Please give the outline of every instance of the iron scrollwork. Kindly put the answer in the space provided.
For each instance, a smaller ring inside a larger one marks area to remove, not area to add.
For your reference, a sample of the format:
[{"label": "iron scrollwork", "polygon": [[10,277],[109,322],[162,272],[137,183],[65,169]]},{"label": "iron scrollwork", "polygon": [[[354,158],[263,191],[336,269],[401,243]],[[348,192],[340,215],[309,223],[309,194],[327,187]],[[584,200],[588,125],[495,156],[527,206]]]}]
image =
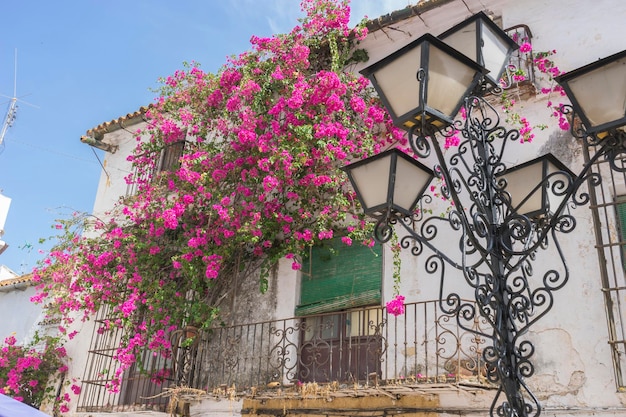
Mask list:
[{"label": "iron scrollwork", "polygon": [[[528,196],[545,188],[560,199],[558,206],[541,215],[532,217],[518,211],[522,204],[514,204],[504,173],[507,168],[503,159],[507,145],[520,139],[520,131],[504,127],[497,111],[481,97],[468,97],[461,112],[463,118],[442,130],[423,122],[409,131],[409,142],[414,153],[422,158],[429,157],[433,150],[438,161],[434,171],[439,183],[439,193],[450,201],[451,206],[445,216],[429,215],[420,210],[413,217],[387,211],[377,222],[374,236],[381,242],[389,241],[394,229],[401,231],[400,245],[415,255],[421,255],[426,247],[433,253],[424,262],[427,272],[440,278],[440,308],[444,313],[456,316],[459,326],[480,338],[490,340],[490,346],[482,351],[487,380],[500,386],[491,406],[491,415],[504,417],[523,416],[539,417],[542,406],[524,381],[536,372],[531,359],[536,349],[532,342],[523,338],[530,328],[550,311],[554,304],[554,293],[566,285],[570,275],[558,237],[575,230],[576,220],[569,210],[589,203],[589,195],[583,186],[596,187],[602,179],[589,168],[600,158],[607,159],[612,169],[624,172],[626,167],[620,163],[626,151],[626,132],[613,130],[601,138],[589,135],[572,122],[572,134],[583,141],[585,147],[597,149],[577,176],[565,171],[553,172],[542,179]],[[446,267],[459,271],[474,294],[476,304],[465,301],[452,284],[446,282]],[[441,137],[459,134],[463,137],[452,155],[445,155],[440,145]],[[540,272],[534,269],[538,255],[547,249],[555,254],[550,267]],[[477,330],[473,324],[479,319],[487,322],[491,330]],[[457,248],[450,248],[450,234],[455,236]],[[562,110],[572,117],[570,107]],[[446,236],[442,245],[441,234]]]}]

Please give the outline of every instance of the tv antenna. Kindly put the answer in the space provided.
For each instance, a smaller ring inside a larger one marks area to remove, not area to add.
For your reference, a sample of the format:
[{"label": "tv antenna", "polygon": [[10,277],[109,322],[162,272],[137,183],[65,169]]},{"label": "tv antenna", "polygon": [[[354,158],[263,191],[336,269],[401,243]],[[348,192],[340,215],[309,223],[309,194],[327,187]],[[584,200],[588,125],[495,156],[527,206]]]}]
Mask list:
[{"label": "tv antenna", "polygon": [[0,145],[2,145],[6,134],[9,128],[12,127],[16,119],[18,106],[17,104],[18,100],[22,102],[31,106],[36,107],[36,106],[32,104],[17,98],[17,49],[15,49],[14,66],[14,71],[13,96],[8,96],[0,94],[1,97],[9,98],[9,103],[6,115],[3,121],[2,128],[0,131]]}]

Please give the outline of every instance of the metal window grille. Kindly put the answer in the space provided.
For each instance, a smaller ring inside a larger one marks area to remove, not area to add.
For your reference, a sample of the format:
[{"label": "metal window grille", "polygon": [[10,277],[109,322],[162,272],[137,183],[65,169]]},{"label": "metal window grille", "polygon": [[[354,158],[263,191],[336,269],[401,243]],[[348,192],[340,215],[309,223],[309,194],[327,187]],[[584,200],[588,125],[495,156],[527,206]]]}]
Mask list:
[{"label": "metal window grille", "polygon": [[[125,335],[122,329],[102,332],[100,329],[107,326],[106,321],[109,311],[107,307],[103,307],[96,316],[85,369],[81,382],[82,386],[77,406],[77,412],[94,412],[98,411],[113,412],[123,411],[136,409],[162,411],[166,410],[168,399],[160,394],[163,390],[172,385],[172,361],[158,356],[154,356],[148,351],[141,352],[136,364],[125,372],[121,385],[116,387],[114,383],[114,375],[117,365],[115,358],[116,349]],[[161,375],[170,376],[157,381],[149,375],[159,371]]]},{"label": "metal window grille", "polygon": [[[590,195],[591,201],[591,210],[593,219],[597,253],[599,258],[600,277],[608,327],[608,333],[615,373],[615,377],[618,389],[626,388],[624,377],[626,373],[626,301],[626,285],[624,256],[626,245],[626,172],[616,172],[611,170],[607,161],[600,160],[592,166],[593,172],[600,174],[603,180],[599,187],[591,187]],[[626,159],[621,159],[622,169],[626,169]],[[589,153],[585,151],[585,160],[589,159]]]},{"label": "metal window grille", "polygon": [[173,172],[178,166],[180,159],[189,148],[189,143],[185,139],[167,144],[161,152],[154,152],[151,157],[155,162],[153,168],[148,170],[140,170],[135,166],[130,176],[132,181],[127,184],[126,197],[136,194],[141,183],[145,183],[151,180],[154,176],[160,172]]}]

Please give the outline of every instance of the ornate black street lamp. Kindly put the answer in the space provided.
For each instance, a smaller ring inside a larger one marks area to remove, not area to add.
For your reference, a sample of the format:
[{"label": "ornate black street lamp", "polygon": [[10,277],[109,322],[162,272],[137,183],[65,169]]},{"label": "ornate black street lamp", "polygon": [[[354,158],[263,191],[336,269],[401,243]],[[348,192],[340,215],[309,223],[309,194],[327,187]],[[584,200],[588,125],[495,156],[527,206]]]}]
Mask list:
[{"label": "ornate black street lamp", "polygon": [[[484,85],[498,80],[485,80],[486,69],[431,35],[426,35],[362,71],[371,81],[397,126],[407,131],[412,151],[418,158],[428,158],[434,149],[437,162],[432,171],[399,151],[390,151],[344,167],[367,214],[376,219],[375,238],[386,243],[396,230],[401,234],[400,245],[418,256],[427,248],[432,253],[425,261],[427,273],[440,276],[439,304],[444,312],[455,315],[461,327],[491,341],[482,353],[488,380],[500,386],[490,409],[491,416],[540,416],[541,405],[524,381],[535,373],[531,358],[536,347],[522,336],[553,307],[554,292],[567,284],[569,273],[558,239],[559,234],[573,231],[577,223],[570,210],[587,203],[590,197],[582,185],[597,186],[602,179],[589,168],[600,158],[608,158],[613,169],[626,169],[618,163],[626,151],[626,134],[620,128],[626,124],[626,51],[559,77],[558,81],[571,99],[572,107],[565,108],[574,126],[583,125],[573,131],[586,147],[597,149],[576,176],[552,155],[546,155],[508,170],[503,160],[508,143],[520,141],[520,132],[503,126],[497,111],[480,96]],[[472,38],[475,46],[473,58],[501,72],[512,49],[511,41],[495,25],[479,22],[485,15],[471,18],[448,33],[459,45],[469,45],[471,41],[460,39],[463,32]],[[440,194],[452,202],[447,216],[430,215],[416,206],[434,175],[439,181]],[[458,270],[475,296],[475,302],[465,302],[456,290],[447,291],[446,267]],[[539,278],[533,262],[540,252],[551,248],[558,254]],[[446,157],[439,142],[452,135],[461,135],[459,147]],[[477,320],[488,322],[490,332],[477,331],[472,324]]]}]

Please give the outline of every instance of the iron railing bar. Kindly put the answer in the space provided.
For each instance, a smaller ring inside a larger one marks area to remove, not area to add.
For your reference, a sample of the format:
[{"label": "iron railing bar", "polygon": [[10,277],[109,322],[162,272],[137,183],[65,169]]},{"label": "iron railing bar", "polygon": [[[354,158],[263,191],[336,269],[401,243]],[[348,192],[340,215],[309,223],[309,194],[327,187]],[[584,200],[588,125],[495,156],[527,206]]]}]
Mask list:
[{"label": "iron railing bar", "polygon": [[[428,321],[428,308],[426,304],[423,305],[424,313],[424,321],[425,325],[423,326],[424,332],[422,345],[423,343],[425,353],[425,357],[428,358],[429,356],[429,349],[428,330],[426,324]],[[424,367],[426,377],[428,378],[429,372],[429,361],[426,359]],[[436,322],[435,325],[436,327]]]},{"label": "iron railing bar", "polygon": [[601,291],[604,292],[609,292],[622,291],[626,290],[626,286],[620,286],[618,287],[614,287],[602,288]]},{"label": "iron railing bar", "polygon": [[[404,336],[404,352],[408,352],[407,351],[408,347],[407,326],[407,318],[406,313],[403,318],[405,323],[403,327],[404,333],[403,338]],[[409,370],[407,356],[409,356],[405,353],[403,356],[404,361],[403,359],[404,366],[403,364],[404,372],[404,378],[408,377]],[[405,309],[405,314],[406,312],[406,307]]]}]

